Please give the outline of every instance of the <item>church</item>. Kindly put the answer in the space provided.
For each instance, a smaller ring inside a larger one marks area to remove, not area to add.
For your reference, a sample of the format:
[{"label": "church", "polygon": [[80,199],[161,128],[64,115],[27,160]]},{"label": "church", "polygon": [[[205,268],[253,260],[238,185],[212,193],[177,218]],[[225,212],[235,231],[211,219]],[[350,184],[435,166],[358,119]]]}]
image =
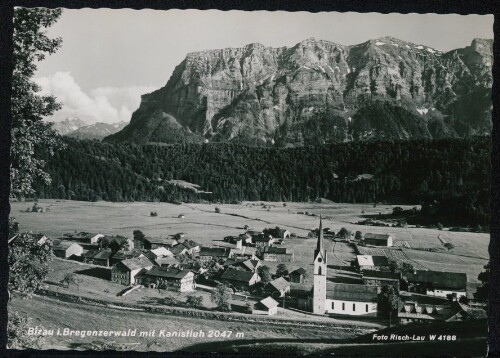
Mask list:
[{"label": "church", "polygon": [[324,247],[324,243],[322,223],[322,219],[320,216],[320,221],[316,248],[314,252],[314,268],[312,298],[312,312],[316,314],[332,314],[362,316],[376,316],[377,312],[377,296],[379,291],[378,287],[359,284],[327,283],[327,253]]}]

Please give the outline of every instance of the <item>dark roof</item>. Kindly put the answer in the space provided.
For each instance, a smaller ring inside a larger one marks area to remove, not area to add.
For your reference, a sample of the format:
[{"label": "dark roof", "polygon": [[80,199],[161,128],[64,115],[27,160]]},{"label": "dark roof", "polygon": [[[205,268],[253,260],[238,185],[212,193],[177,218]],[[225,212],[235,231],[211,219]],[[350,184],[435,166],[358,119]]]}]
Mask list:
[{"label": "dark roof", "polygon": [[384,271],[368,270],[362,270],[363,278],[387,279],[390,280],[399,280],[401,275],[400,273]]},{"label": "dark roof", "polygon": [[269,241],[273,238],[265,234],[257,234],[259,235],[253,236],[253,241],[258,242],[267,242]]},{"label": "dark roof", "polygon": [[238,270],[230,268],[228,268],[223,274],[221,277],[223,279],[231,280],[235,281],[239,281],[248,283],[252,278],[255,274],[254,272]]},{"label": "dark roof", "polygon": [[285,279],[282,277],[279,278],[274,280],[268,283],[271,285],[271,286],[280,291],[285,289],[288,287],[290,287],[290,283]]},{"label": "dark roof", "polygon": [[172,252],[173,255],[177,255],[181,254],[184,250],[186,250],[188,249],[184,246],[180,244],[178,244],[168,249]]},{"label": "dark roof", "polygon": [[415,302],[421,304],[428,304],[441,305],[445,304],[449,302],[447,298],[432,296],[410,292],[402,291],[399,294],[400,299],[404,302],[408,301]]},{"label": "dark roof", "polygon": [[327,285],[327,298],[332,299],[351,301],[372,302],[376,302],[378,294],[378,287],[376,286],[336,283],[338,284]]},{"label": "dark roof", "polygon": [[119,250],[113,255],[113,259],[117,260],[121,260],[130,258],[139,257],[142,253],[141,251],[137,250],[127,251],[123,250]]},{"label": "dark roof", "polygon": [[292,254],[289,252],[287,252],[287,248],[268,246],[266,248],[265,246],[263,252],[265,253],[278,254]]},{"label": "dark roof", "polygon": [[147,276],[161,277],[168,278],[177,279],[181,279],[188,275],[191,271],[189,270],[181,270],[173,268],[169,268],[156,266],[144,274]]},{"label": "dark roof", "polygon": [[80,232],[78,233],[68,233],[63,235],[63,238],[70,238],[74,240],[89,239],[90,239],[96,236],[96,235],[100,235],[98,233]]},{"label": "dark roof", "polygon": [[191,249],[196,247],[200,245],[194,241],[189,239],[185,239],[181,244],[187,248],[187,249]]},{"label": "dark roof", "polygon": [[98,250],[93,257],[95,259],[108,259],[111,257],[112,253],[110,250]]},{"label": "dark roof", "polygon": [[382,240],[386,241],[391,235],[387,234],[380,234],[370,233],[366,233],[364,236],[365,239],[379,240],[383,241]]},{"label": "dark roof", "polygon": [[216,247],[201,247],[199,254],[201,256],[206,256],[225,257],[229,257],[231,250],[230,248]]},{"label": "dark roof", "polygon": [[447,272],[432,271],[416,270],[418,271],[408,273],[407,276],[408,282],[417,283],[423,283],[432,285],[435,288],[445,288],[452,289],[465,290],[467,283],[467,276],[465,273]]},{"label": "dark roof", "polygon": [[172,239],[170,238],[160,238],[146,237],[145,236],[144,241],[148,241],[151,244],[157,244],[171,246],[172,242]]},{"label": "dark roof", "polygon": [[301,267],[297,269],[291,272],[290,271],[290,275],[303,275],[307,273],[307,271],[303,268]]},{"label": "dark roof", "polygon": [[129,259],[128,259],[121,261],[120,264],[124,266],[129,270],[131,271],[140,268],[150,267],[154,265],[153,264],[147,257],[143,256],[135,258]]},{"label": "dark roof", "polygon": [[282,238],[283,236],[286,231],[285,229],[277,228],[267,228],[269,229],[264,229],[264,233],[267,234],[271,235],[274,238]]}]

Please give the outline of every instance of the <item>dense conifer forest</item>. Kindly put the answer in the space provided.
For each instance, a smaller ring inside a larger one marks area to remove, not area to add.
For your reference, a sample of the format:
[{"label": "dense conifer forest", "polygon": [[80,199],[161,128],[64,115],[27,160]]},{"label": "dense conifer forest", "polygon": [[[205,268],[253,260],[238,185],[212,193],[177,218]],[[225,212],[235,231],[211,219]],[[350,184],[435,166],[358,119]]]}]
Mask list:
[{"label": "dense conifer forest", "polygon": [[[53,179],[51,185],[36,187],[39,198],[59,198],[80,200],[196,202],[201,201],[224,202],[228,203],[246,200],[255,201],[313,201],[323,197],[336,202],[363,203],[384,202],[398,204],[424,204],[426,209],[442,216],[452,216],[459,224],[484,225],[489,224],[489,195],[491,164],[490,159],[491,147],[490,136],[465,139],[417,140],[389,142],[357,142],[288,148],[255,147],[223,143],[163,145],[112,144],[95,141],[64,138],[67,148],[43,159],[47,161],[46,169]],[[200,189],[212,194],[198,192],[171,184],[172,179],[182,180],[199,185]]]}]

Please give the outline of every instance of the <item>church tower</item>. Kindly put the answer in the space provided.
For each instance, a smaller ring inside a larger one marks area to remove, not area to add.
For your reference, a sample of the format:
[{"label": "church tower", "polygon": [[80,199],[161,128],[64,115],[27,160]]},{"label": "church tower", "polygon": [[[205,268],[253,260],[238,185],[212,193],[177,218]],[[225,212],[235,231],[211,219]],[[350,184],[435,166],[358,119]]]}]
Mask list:
[{"label": "church tower", "polygon": [[327,258],[326,251],[323,245],[323,236],[322,219],[320,215],[320,223],[318,233],[317,246],[314,252],[314,275],[313,298],[313,313],[320,314],[325,314],[326,289],[327,265]]}]

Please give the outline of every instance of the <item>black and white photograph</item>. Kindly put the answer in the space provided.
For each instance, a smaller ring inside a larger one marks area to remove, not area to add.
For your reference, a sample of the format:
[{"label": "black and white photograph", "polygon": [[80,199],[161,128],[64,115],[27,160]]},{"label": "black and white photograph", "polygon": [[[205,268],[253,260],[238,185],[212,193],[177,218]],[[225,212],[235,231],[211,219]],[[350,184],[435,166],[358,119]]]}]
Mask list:
[{"label": "black and white photograph", "polygon": [[17,350],[172,352],[353,356],[487,356],[490,222],[490,194],[492,162],[493,15],[279,11],[171,9],[39,8],[16,7],[13,12],[10,178],[8,252],[8,301],[7,348]]}]

